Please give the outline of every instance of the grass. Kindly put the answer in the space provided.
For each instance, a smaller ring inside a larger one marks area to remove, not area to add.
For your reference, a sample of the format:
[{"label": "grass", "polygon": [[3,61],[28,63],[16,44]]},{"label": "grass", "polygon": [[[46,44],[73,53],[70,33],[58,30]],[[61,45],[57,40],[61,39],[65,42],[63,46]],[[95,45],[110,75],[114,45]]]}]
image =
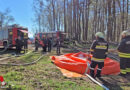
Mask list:
[{"label": "grass", "polygon": [[27,63],[31,62],[37,59],[40,55],[39,53],[32,53],[32,52],[26,55],[24,55],[22,56],[17,58],[17,60],[18,60],[22,62]]},{"label": "grass", "polygon": [[[13,85],[11,86],[12,90],[46,90],[104,90],[101,87],[95,84],[88,79],[74,78],[68,78],[63,76],[61,72],[57,69],[55,65],[51,63],[51,59],[50,61],[49,56],[53,55],[56,52],[53,52],[48,55],[45,55],[40,61],[35,64],[28,66],[0,66],[0,74],[4,76],[5,81],[8,82],[8,85]],[[20,57],[16,60],[22,60],[24,62],[29,62],[33,60],[38,58],[38,57],[42,55],[38,53],[31,53],[25,56]],[[128,90],[130,87],[123,86],[120,88]],[[116,86],[114,89],[111,90],[116,90]]]}]

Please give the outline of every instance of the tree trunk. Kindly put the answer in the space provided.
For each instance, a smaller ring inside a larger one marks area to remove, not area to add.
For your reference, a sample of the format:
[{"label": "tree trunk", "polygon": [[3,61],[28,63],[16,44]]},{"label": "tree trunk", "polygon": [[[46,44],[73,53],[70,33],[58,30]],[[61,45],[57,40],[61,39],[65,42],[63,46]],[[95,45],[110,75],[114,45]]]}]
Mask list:
[{"label": "tree trunk", "polygon": [[53,25],[53,31],[55,31],[55,2],[56,1],[52,0],[52,4],[53,12],[53,23],[54,27]]}]

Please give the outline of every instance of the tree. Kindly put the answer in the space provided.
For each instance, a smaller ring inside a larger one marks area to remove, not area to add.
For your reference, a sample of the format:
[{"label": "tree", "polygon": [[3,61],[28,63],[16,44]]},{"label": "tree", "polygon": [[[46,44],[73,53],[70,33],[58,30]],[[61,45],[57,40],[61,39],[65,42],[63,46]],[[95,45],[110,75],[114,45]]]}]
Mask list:
[{"label": "tree", "polygon": [[14,20],[13,16],[10,15],[10,11],[11,13],[10,9],[7,8],[5,11],[6,12],[0,12],[0,30],[2,30],[2,28],[7,27],[10,23],[14,22]]},{"label": "tree", "polygon": [[42,0],[34,0],[33,4],[33,8],[35,13],[35,17],[34,20],[36,23],[38,30],[38,32],[40,32],[44,31],[44,12],[43,14],[44,10],[44,4]]}]

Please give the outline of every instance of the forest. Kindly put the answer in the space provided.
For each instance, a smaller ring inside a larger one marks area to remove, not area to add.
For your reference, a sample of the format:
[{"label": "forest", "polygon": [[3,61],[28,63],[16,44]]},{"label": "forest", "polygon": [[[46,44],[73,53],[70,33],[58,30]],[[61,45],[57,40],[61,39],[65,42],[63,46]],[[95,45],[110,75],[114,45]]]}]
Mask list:
[{"label": "forest", "polygon": [[99,31],[104,32],[107,41],[112,42],[119,42],[120,40],[120,33],[125,30],[129,28],[130,28],[130,1],[128,0],[45,0],[47,1],[41,0],[34,0],[33,4],[33,8],[35,16],[35,17],[33,20],[35,21],[35,25],[34,30],[37,32],[56,31],[59,30],[64,31],[69,39],[74,39],[78,41],[86,42],[87,41],[88,42],[94,39],[94,37],[95,33]]}]

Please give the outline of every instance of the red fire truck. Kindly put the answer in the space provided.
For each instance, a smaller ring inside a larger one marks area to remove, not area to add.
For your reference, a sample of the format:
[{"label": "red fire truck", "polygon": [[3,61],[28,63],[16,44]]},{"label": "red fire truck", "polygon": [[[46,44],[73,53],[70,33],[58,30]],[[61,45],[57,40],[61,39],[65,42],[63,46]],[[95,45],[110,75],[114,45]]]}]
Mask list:
[{"label": "red fire truck", "polygon": [[52,32],[38,33],[34,36],[37,37],[41,46],[43,45],[42,38],[43,40],[43,36],[46,37],[48,37],[52,39],[53,46],[56,42],[57,37],[60,37],[62,41],[63,41],[65,37],[65,33],[61,31],[55,31],[53,32]]},{"label": "red fire truck", "polygon": [[8,47],[6,46],[14,47],[16,44],[15,40],[20,36],[22,40],[23,39],[27,39],[28,37],[28,29],[23,27],[14,25],[15,26],[10,26],[8,27],[4,30],[0,30],[0,46]]}]

